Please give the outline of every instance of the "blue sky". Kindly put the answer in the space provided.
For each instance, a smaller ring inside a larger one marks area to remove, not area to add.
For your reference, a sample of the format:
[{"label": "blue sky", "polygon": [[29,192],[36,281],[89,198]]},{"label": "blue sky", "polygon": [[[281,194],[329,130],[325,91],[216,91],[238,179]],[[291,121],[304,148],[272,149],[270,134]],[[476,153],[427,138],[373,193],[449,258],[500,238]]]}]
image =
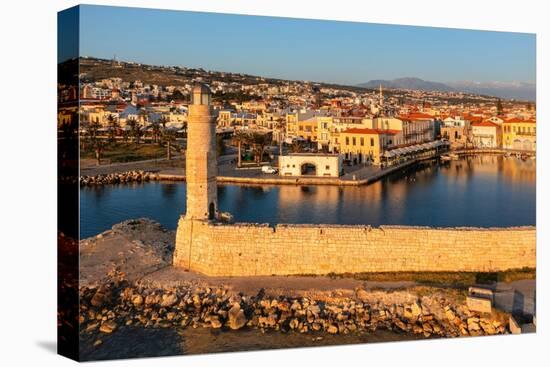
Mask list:
[{"label": "blue sky", "polygon": [[287,79],[322,81],[353,85],[373,79],[390,79],[408,76],[443,82],[469,80],[485,82],[490,81],[535,81],[535,34],[480,31],[313,20],[144,9],[118,7],[80,6],[80,55],[110,58],[116,55],[118,59],[158,65],[175,65],[204,68],[210,70],[237,72]]}]

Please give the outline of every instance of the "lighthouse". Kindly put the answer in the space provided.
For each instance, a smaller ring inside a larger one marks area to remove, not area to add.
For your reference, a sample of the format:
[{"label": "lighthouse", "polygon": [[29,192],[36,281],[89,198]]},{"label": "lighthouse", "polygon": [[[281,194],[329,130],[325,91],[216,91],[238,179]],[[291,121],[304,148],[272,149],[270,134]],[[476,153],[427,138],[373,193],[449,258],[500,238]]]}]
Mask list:
[{"label": "lighthouse", "polygon": [[211,106],[211,90],[205,85],[197,82],[192,91],[192,102],[189,106],[188,113],[186,162],[186,177],[187,191],[185,220],[216,220],[218,210],[216,177],[217,171],[215,118]]}]

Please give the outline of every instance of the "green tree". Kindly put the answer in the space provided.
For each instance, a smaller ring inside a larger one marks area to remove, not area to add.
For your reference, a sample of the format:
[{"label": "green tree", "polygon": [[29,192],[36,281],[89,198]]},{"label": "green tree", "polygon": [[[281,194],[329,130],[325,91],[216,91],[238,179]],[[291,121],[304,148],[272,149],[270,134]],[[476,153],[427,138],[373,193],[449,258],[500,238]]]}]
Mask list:
[{"label": "green tree", "polygon": [[247,133],[242,130],[237,130],[233,135],[233,143],[237,145],[238,152],[237,155],[237,166],[239,169],[242,165],[242,147],[244,143],[245,145],[248,141]]},{"label": "green tree", "polygon": [[106,144],[99,136],[98,130],[99,130],[101,126],[99,122],[96,120],[88,124],[87,129],[87,134],[86,139],[90,148],[94,151],[96,157],[97,165],[100,165],[101,161],[101,156]]},{"label": "green tree", "polygon": [[161,132],[161,125],[159,121],[153,121],[152,123],[151,121],[152,133],[153,141],[156,143],[160,143],[159,136],[160,138]]},{"label": "green tree", "polygon": [[141,136],[142,136],[143,132],[140,125],[136,119],[135,118],[132,118],[128,119],[127,124],[130,128],[130,136],[132,136],[133,142],[137,144],[139,144]]},{"label": "green tree", "polygon": [[270,135],[272,134],[268,133],[253,132],[248,135],[249,143],[252,147],[255,163],[260,164],[263,158],[265,151],[266,147],[270,145],[272,140]]},{"label": "green tree", "polygon": [[103,151],[104,150],[106,146],[106,142],[100,139],[96,139],[92,144],[92,148],[94,149],[96,160],[98,167],[101,163],[101,158]]},{"label": "green tree", "polygon": [[171,160],[172,156],[172,150],[176,149],[176,150],[180,151],[179,150],[176,144],[176,132],[170,129],[163,129],[161,133],[161,144],[163,144],[166,148],[166,154],[167,160]]},{"label": "green tree", "polygon": [[296,140],[292,142],[292,144],[290,148],[292,153],[298,153],[303,152],[304,148],[302,142],[297,140]]},{"label": "green tree", "polygon": [[107,118],[108,126],[107,124],[109,135],[109,141],[114,143],[115,139],[116,132],[120,127],[118,120],[114,115],[110,114]]},{"label": "green tree", "polygon": [[501,99],[498,99],[497,102],[497,115],[501,116],[503,113],[503,107]]}]

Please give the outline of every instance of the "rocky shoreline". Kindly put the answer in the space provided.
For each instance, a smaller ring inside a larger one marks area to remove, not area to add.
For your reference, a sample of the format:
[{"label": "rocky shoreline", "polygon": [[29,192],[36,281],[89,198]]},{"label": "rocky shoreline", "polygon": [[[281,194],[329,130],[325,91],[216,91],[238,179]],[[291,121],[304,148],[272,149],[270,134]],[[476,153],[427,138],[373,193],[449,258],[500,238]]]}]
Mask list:
[{"label": "rocky shoreline", "polygon": [[373,333],[379,328],[401,333],[412,333],[428,338],[491,335],[509,333],[508,314],[496,311],[490,314],[482,314],[468,310],[467,306],[436,294],[419,297],[414,302],[385,304],[371,301],[367,290],[357,288],[354,297],[338,297],[328,300],[318,300],[307,297],[269,296],[261,289],[256,295],[234,294],[222,286],[215,288],[188,287],[156,288],[145,287],[124,280],[111,282],[97,287],[84,287],[80,289],[81,300],[79,321],[81,333],[97,334],[96,343],[101,344],[101,334],[110,334],[125,326],[152,328],[174,328],[179,330],[187,328],[204,328],[221,329],[228,332],[245,328],[254,328],[264,332],[273,330],[283,332],[347,334],[363,331]]},{"label": "rocky shoreline", "polygon": [[139,170],[134,170],[118,173],[103,174],[92,176],[85,176],[87,175],[80,176],[80,186],[89,186],[111,184],[127,183],[136,182],[147,182],[153,180],[158,180],[158,174],[152,172]]}]

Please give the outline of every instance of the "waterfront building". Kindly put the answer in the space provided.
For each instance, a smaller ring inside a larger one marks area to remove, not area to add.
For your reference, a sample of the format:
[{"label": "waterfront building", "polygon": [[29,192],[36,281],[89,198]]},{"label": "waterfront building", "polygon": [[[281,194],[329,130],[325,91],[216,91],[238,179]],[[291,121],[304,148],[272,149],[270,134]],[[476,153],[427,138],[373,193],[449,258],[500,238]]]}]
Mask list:
[{"label": "waterfront building", "polygon": [[279,157],[279,175],[284,176],[299,176],[310,175],[318,177],[338,177],[343,174],[342,163],[342,157],[338,154],[305,153],[304,153],[291,153],[293,154],[284,155]]},{"label": "waterfront building", "polygon": [[536,121],[529,119],[512,118],[503,122],[502,127],[502,144],[504,149],[509,149],[529,151],[536,151]]},{"label": "waterfront building", "polygon": [[406,115],[402,115],[398,118],[403,121],[403,136],[404,144],[416,144],[433,141],[436,135],[436,131],[435,120],[433,116],[423,113],[411,113]]},{"label": "waterfront building", "polygon": [[409,126],[405,127],[405,125],[409,125],[412,123],[410,121],[398,119],[399,118],[391,117],[384,116],[382,117],[377,117],[372,120],[373,121],[372,126],[368,126],[371,128],[381,130],[389,130],[395,133],[392,140],[392,145],[399,146],[414,143],[406,141],[403,133],[404,129],[410,130]]},{"label": "waterfront building", "polygon": [[290,112],[286,114],[286,137],[293,139],[300,138],[311,142],[317,140],[317,129],[318,129],[316,116],[326,116],[326,111],[303,110],[301,111]]},{"label": "waterfront building", "polygon": [[477,148],[496,148],[501,147],[501,138],[502,138],[500,125],[487,120],[484,120],[479,122],[475,122],[471,124],[472,144]]},{"label": "waterfront building", "polygon": [[312,117],[304,120],[298,120],[296,124],[297,129],[296,136],[301,138],[309,142],[317,142],[318,125],[318,121],[316,117]]},{"label": "waterfront building", "polygon": [[328,128],[329,130],[329,144],[328,148],[329,152],[340,152],[342,142],[341,133],[346,130],[356,128],[364,128],[362,129],[372,128],[372,119],[368,117],[352,116],[347,116],[345,117],[334,117],[330,123]]},{"label": "waterfront building", "polygon": [[394,145],[394,137],[400,132],[396,130],[385,130],[365,128],[354,128],[343,131],[340,135],[341,142],[340,147],[340,153],[343,154],[345,159],[350,161],[355,164],[368,163],[379,165],[384,151]]},{"label": "waterfront building", "polygon": [[329,116],[319,116],[316,118],[317,122],[317,137],[318,149],[321,150],[329,151],[330,147],[331,137],[331,129],[333,122],[333,117]]},{"label": "waterfront building", "polygon": [[450,142],[451,146],[458,147],[463,147],[467,145],[470,134],[470,121],[465,119],[461,116],[449,117],[444,118],[441,122],[440,132],[442,138],[446,139]]}]

